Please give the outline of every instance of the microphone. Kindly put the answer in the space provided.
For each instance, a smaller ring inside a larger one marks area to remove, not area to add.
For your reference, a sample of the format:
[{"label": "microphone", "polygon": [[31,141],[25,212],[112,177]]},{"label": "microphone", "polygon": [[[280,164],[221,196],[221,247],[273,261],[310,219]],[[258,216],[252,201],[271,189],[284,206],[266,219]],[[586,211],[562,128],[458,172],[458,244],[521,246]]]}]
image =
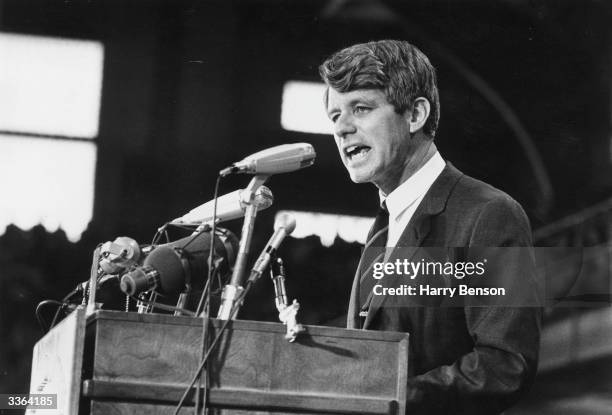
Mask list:
[{"label": "microphone", "polygon": [[274,286],[276,307],[279,313],[279,320],[284,323],[287,327],[285,338],[290,342],[292,342],[296,340],[298,334],[304,332],[305,330],[303,326],[297,322],[297,313],[301,305],[294,299],[291,305],[289,305],[285,285],[285,272],[283,262],[280,257],[276,257],[274,261],[271,265],[271,269],[270,273]]},{"label": "microphone", "polygon": [[142,254],[140,247],[134,239],[128,237],[122,236],[117,238],[113,241],[108,241],[103,244],[101,248],[99,265],[106,274],[116,274],[137,264]]},{"label": "microphone", "polygon": [[296,221],[290,214],[282,213],[277,216],[274,226],[275,231],[257,260],[254,265],[250,275],[249,280],[253,282],[259,278],[269,264],[271,259],[276,255],[276,252],[284,240],[286,236],[290,235],[294,230],[296,226]]},{"label": "microphone", "polygon": [[[121,290],[128,295],[133,296],[145,291],[154,290],[161,294],[170,295],[185,291],[185,287],[192,284],[192,280],[208,274],[208,266],[207,261],[211,247],[210,231],[201,233],[194,240],[192,236],[180,239],[171,243],[160,245],[149,254],[142,265],[134,268],[122,276],[120,286]],[[214,240],[215,255],[218,259],[215,264],[222,275],[228,274],[235,261],[238,248],[238,239],[231,231],[218,227]]]},{"label": "microphone", "polygon": [[[218,222],[223,222],[239,218],[245,215],[248,200],[244,200],[247,195],[246,189],[240,189],[222,196],[217,199],[217,217]],[[213,221],[214,200],[211,200],[193,209],[186,214],[178,218],[174,219],[171,223],[178,224],[191,224],[195,225]],[[272,205],[274,199],[271,190],[265,186],[260,186],[255,193],[254,199],[251,203],[255,205],[258,211],[266,209]]]},{"label": "microphone", "polygon": [[314,163],[316,156],[315,150],[311,144],[305,143],[295,143],[276,146],[253,154],[240,161],[233,164],[219,172],[220,176],[224,177],[230,174],[241,173],[260,175],[271,175],[290,172],[310,166]]},{"label": "microphone", "polygon": [[271,268],[270,275],[273,282],[275,295],[275,303],[278,311],[280,312],[289,305],[288,302],[288,297],[286,292],[285,281],[285,271],[284,264],[281,258],[277,257],[271,264]]}]

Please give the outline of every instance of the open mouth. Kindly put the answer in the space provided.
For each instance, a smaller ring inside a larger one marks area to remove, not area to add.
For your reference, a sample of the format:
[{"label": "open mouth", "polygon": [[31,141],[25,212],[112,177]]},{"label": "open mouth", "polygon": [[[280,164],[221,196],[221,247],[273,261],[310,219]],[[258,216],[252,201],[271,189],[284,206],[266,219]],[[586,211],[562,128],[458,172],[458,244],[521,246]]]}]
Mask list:
[{"label": "open mouth", "polygon": [[365,156],[371,149],[371,147],[367,146],[357,145],[353,145],[346,148],[345,148],[344,152],[348,159],[351,160],[356,160],[365,157]]}]

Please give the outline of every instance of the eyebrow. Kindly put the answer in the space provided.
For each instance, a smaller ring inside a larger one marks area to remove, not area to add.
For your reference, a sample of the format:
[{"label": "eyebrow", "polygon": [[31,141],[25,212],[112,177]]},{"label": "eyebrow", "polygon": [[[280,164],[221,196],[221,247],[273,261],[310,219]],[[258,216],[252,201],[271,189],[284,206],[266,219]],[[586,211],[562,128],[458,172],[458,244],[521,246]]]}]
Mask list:
[{"label": "eyebrow", "polygon": [[[376,101],[372,99],[368,99],[363,97],[355,97],[348,102],[348,106],[351,107],[358,103],[363,103],[372,106],[377,105]],[[334,107],[327,111],[327,113],[328,117],[335,112],[336,112],[340,109],[338,107]]]}]

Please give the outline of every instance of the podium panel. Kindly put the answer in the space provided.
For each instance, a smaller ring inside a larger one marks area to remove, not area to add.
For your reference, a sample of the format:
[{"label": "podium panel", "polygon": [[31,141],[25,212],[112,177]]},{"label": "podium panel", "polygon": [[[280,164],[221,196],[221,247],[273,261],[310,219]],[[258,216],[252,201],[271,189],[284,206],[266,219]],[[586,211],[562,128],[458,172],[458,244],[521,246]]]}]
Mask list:
[{"label": "podium panel", "polygon": [[81,381],[81,375],[85,330],[85,309],[77,309],[63,320],[42,338],[38,341],[33,350],[32,365],[30,385],[30,394],[55,394],[57,398],[57,404],[55,409],[27,409],[25,413],[29,415],[36,414],[55,415],[74,414],[78,412]]},{"label": "podium panel", "polygon": [[[284,338],[287,329],[282,324],[238,320],[230,322],[209,362],[209,382],[208,404],[214,414],[404,414],[408,368],[408,334],[310,326],[291,344]],[[86,320],[79,414],[172,414],[177,403],[193,377],[203,354],[202,336],[203,320],[189,317],[109,311],[97,311]],[[195,389],[191,390],[181,414],[193,413]],[[224,321],[212,320],[209,340],[215,337]]]}]

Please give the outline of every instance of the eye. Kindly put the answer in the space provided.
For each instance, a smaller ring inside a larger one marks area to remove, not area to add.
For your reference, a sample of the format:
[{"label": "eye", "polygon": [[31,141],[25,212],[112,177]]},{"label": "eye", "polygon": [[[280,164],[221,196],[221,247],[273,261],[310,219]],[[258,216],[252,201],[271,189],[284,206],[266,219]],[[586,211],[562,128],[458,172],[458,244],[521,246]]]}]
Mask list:
[{"label": "eye", "polygon": [[369,107],[361,105],[358,105],[354,107],[354,113],[358,114],[363,113],[365,113],[369,111],[370,109]]},{"label": "eye", "polygon": [[334,123],[336,122],[339,116],[339,113],[333,113],[329,115],[329,119]]}]

